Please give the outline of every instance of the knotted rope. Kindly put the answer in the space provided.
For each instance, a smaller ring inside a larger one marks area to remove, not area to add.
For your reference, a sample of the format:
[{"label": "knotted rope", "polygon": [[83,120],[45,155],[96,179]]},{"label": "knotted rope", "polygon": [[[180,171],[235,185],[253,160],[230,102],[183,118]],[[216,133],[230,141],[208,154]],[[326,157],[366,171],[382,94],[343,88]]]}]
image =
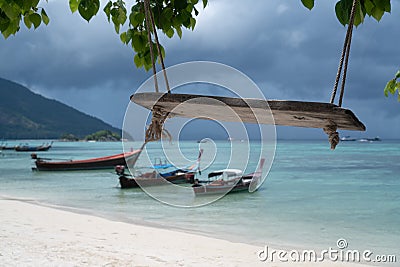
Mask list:
[{"label": "knotted rope", "polygon": [[157,141],[161,139],[163,136],[167,136],[171,141],[172,137],[171,134],[165,129],[164,128],[164,123],[165,121],[168,117],[169,113],[162,110],[160,107],[154,106],[152,110],[152,119],[151,124],[147,127],[145,139],[145,142]]},{"label": "knotted rope", "polygon": [[339,137],[339,133],[335,130],[337,130],[337,125],[331,120],[329,120],[329,124],[326,125],[323,129],[325,133],[329,136],[329,141],[331,145],[331,149],[334,150],[340,140]]}]

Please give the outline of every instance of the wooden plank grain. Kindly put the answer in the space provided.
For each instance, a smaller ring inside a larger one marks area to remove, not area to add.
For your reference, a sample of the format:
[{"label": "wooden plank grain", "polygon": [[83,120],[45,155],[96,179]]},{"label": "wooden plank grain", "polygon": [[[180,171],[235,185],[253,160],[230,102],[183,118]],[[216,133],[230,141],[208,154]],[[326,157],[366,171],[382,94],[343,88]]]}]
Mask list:
[{"label": "wooden plank grain", "polygon": [[199,117],[223,121],[227,121],[251,123],[271,124],[300,127],[315,128],[323,128],[331,122],[337,123],[338,129],[349,130],[365,131],[365,126],[356,116],[351,110],[339,107],[335,104],[316,102],[290,101],[281,100],[247,99],[227,97],[184,94],[152,93],[138,93],[131,96],[131,101],[150,110],[156,105],[165,112],[169,112],[171,117],[176,116],[181,117],[194,118]]}]

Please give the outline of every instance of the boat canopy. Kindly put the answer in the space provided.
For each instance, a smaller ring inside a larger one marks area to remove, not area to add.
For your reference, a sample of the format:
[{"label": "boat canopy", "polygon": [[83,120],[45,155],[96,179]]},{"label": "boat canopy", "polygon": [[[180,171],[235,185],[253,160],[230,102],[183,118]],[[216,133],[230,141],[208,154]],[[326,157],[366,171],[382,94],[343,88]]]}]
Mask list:
[{"label": "boat canopy", "polygon": [[224,170],[220,170],[214,171],[208,174],[208,178],[213,178],[211,177],[219,176],[223,175],[228,178],[237,177],[242,175],[242,171],[238,169],[222,169]]}]

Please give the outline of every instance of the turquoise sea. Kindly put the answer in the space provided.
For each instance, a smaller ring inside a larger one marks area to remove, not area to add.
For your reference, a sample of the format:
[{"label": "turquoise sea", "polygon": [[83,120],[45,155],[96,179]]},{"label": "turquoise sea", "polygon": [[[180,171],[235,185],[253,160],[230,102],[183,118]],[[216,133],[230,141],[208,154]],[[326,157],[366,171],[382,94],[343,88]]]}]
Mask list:
[{"label": "turquoise sea", "polygon": [[[30,158],[30,153],[7,151],[0,152],[0,196],[13,197],[66,209],[77,212],[83,212],[123,221],[176,229],[257,245],[260,249],[266,245],[278,248],[326,249],[336,246],[336,241],[341,238],[346,239],[349,249],[370,250],[377,254],[395,254],[400,262],[400,141],[385,141],[365,143],[357,142],[341,142],[335,151],[331,151],[326,141],[278,141],[275,158],[268,177],[259,190],[254,193],[242,193],[228,195],[216,202],[198,208],[178,208],[158,202],[139,189],[120,190],[118,178],[113,171],[32,172],[33,162]],[[121,143],[54,142],[52,149],[46,152],[40,152],[39,156],[62,159],[81,159],[116,154],[122,151]],[[185,141],[180,144],[181,148],[192,147],[195,142]],[[223,165],[218,156],[214,163],[215,169]],[[216,142],[217,148],[226,146],[227,141]],[[28,143],[39,144],[43,142],[35,140]],[[193,157],[197,157],[197,151],[193,151]],[[141,146],[137,143],[136,148]]]}]

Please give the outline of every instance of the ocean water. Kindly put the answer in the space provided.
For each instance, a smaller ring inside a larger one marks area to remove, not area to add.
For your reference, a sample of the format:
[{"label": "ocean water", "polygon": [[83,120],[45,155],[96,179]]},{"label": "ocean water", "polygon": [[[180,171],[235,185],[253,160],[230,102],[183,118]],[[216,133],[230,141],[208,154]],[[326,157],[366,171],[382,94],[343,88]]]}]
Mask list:
[{"label": "ocean water", "polygon": [[[148,224],[164,228],[172,228],[256,245],[262,247],[266,245],[279,248],[326,249],[336,246],[336,241],[341,238],[346,239],[349,249],[370,250],[377,254],[394,254],[400,257],[400,141],[385,141],[367,143],[353,142],[341,142],[335,151],[331,151],[326,141],[278,141],[275,158],[267,178],[259,190],[253,193],[230,194],[211,204],[195,208],[180,208],[160,203],[139,189],[120,190],[118,179],[113,170],[60,172],[32,172],[33,162],[30,158],[30,153],[7,151],[0,152],[0,196],[9,196],[109,218],[128,222]],[[52,149],[46,152],[41,152],[39,156],[57,159],[79,159],[116,154],[122,151],[122,143],[55,142]],[[183,153],[194,159],[197,157],[196,142],[185,141],[180,143]],[[224,157],[217,157],[209,170],[217,169],[224,166]],[[228,146],[228,142],[216,142],[216,148],[222,150]],[[30,141],[31,144],[41,144],[41,141]],[[141,147],[138,142],[134,147]],[[255,166],[256,162],[248,163]]]}]

